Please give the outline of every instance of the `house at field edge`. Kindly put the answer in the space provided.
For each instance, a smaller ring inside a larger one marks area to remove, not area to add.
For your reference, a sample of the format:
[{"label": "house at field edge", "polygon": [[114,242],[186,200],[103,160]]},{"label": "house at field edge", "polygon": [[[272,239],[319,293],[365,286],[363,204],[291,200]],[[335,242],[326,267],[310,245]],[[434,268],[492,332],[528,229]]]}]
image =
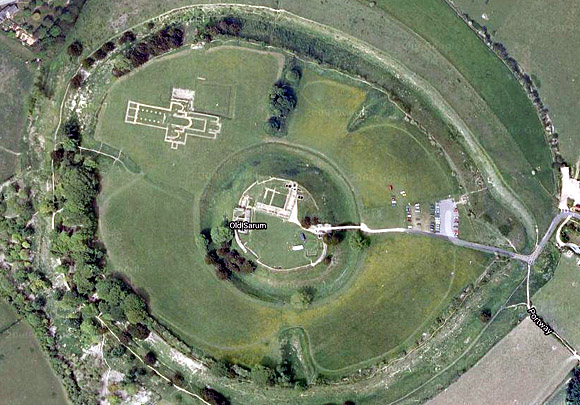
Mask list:
[{"label": "house at field edge", "polygon": [[[2,0],[0,0],[0,23],[4,22],[6,19],[10,19],[13,15],[17,13],[19,10],[14,1],[7,2]],[[5,4],[8,3],[13,3],[9,5]]]},{"label": "house at field edge", "polygon": [[11,5],[11,4],[15,5],[20,2],[18,1],[20,0],[0,0],[0,8],[1,8],[7,5]]},{"label": "house at field edge", "polygon": [[560,211],[566,211],[570,210],[568,200],[573,200],[573,210],[580,210],[580,181],[571,176],[570,171],[570,167],[566,166],[561,167],[562,182],[561,193],[559,207]]},{"label": "house at field edge", "polygon": [[37,40],[33,35],[29,33],[23,28],[11,19],[20,10],[17,6],[18,0],[0,0],[0,28],[8,32],[12,31],[20,41],[27,46],[31,46],[35,44]]}]

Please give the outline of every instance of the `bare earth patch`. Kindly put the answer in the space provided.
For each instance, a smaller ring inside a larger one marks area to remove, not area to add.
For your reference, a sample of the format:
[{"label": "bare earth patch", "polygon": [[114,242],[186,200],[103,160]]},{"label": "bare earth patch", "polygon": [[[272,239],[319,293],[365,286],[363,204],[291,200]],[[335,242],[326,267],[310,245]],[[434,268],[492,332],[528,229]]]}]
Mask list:
[{"label": "bare earth patch", "polygon": [[546,336],[530,319],[526,318],[471,369],[456,382],[428,403],[430,405],[459,404],[533,404],[542,403],[560,384],[575,364],[572,356],[560,343],[550,336]]}]

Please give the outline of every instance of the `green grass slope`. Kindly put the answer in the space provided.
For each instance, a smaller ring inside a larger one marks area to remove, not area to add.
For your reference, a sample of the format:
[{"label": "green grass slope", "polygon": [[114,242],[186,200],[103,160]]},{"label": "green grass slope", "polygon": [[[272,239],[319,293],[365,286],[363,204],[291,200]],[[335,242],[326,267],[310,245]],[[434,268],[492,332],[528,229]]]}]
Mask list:
[{"label": "green grass slope", "polygon": [[40,403],[50,405],[60,405],[68,403],[65,392],[58,378],[53,372],[41,348],[38,344],[33,331],[24,320],[14,323],[18,318],[13,309],[6,303],[0,301],[0,381],[0,402],[5,404],[18,405],[36,404]]},{"label": "green grass slope", "polygon": [[[454,0],[455,5],[481,25],[487,27],[494,40],[503,43],[510,53],[533,78],[543,102],[549,107],[551,117],[559,133],[560,149],[565,159],[575,164],[579,159],[580,136],[576,133],[580,124],[580,116],[576,113],[580,108],[580,101],[577,96],[580,91],[580,79],[577,68],[580,61],[580,55],[577,50],[577,45],[580,40],[580,9],[565,0],[557,0],[548,2],[537,0],[498,1],[474,0]],[[488,19],[483,18],[484,13]],[[538,29],[540,23],[542,28]]]},{"label": "green grass slope", "polygon": [[4,39],[0,43],[0,123],[0,176],[0,182],[17,172],[21,147],[22,137],[26,119],[28,95],[33,81],[33,69],[25,63],[24,53],[18,49],[18,45]]}]

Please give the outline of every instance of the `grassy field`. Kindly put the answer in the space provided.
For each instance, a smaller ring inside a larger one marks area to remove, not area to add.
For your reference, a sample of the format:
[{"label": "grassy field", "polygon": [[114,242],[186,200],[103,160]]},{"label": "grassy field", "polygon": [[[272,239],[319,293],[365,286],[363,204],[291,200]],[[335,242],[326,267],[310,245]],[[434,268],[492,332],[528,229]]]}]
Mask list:
[{"label": "grassy field", "polygon": [[33,71],[30,65],[26,65],[23,51],[18,49],[18,44],[11,43],[6,38],[0,41],[0,92],[1,96],[0,101],[0,137],[0,182],[17,172],[21,147],[22,137],[26,119],[28,95],[33,81]]},{"label": "grassy field", "polygon": [[543,403],[560,384],[574,366],[573,359],[565,348],[550,337],[545,336],[539,328],[530,320],[526,319],[498,344],[483,357],[475,366],[462,376],[444,392],[427,403],[431,405],[439,405],[454,403],[480,403],[483,397],[487,403],[524,403],[529,404]]},{"label": "grassy field", "polygon": [[32,329],[23,321],[19,321],[16,314],[8,304],[0,301],[0,378],[2,382],[0,386],[0,402],[13,405],[25,405],[37,403],[61,405],[67,403],[66,395],[58,379],[53,373],[47,360],[41,349],[38,345]]},{"label": "grassy field", "polygon": [[[371,250],[358,278],[339,296],[333,297],[308,311],[297,312],[287,307],[271,306],[249,298],[228,283],[218,281],[194,249],[191,239],[192,215],[184,216],[188,204],[146,185],[142,178],[103,204],[104,214],[103,235],[116,269],[130,276],[134,284],[143,288],[150,300],[154,313],[190,343],[199,345],[210,352],[250,363],[258,362],[266,355],[275,356],[276,335],[281,328],[301,326],[308,332],[313,356],[322,367],[332,369],[345,367],[380,355],[407,340],[410,345],[426,325],[458,292],[463,286],[474,279],[484,268],[485,258],[477,253],[456,248],[443,242],[411,238],[394,238],[379,242]],[[135,216],[139,218],[139,233],[134,230]],[[396,258],[388,265],[388,253]],[[412,255],[414,249],[422,252],[422,256]],[[382,333],[385,339],[376,339],[378,333]],[[456,258],[450,264],[449,257]]]},{"label": "grassy field", "polygon": [[[263,222],[268,224],[268,229],[251,231],[247,238],[242,236],[242,241],[259,256],[261,262],[271,267],[292,268],[307,265],[316,260],[320,255],[322,251],[322,245],[313,234],[306,235],[306,244],[300,240],[301,229],[296,225],[275,217],[261,213],[259,213],[251,220],[254,222]],[[303,245],[305,250],[297,251],[293,251],[292,247],[296,245]],[[307,256],[307,251],[310,256]]]},{"label": "grassy field", "polygon": [[[312,311],[313,325],[306,329],[310,338],[311,349],[319,365],[328,369],[337,369],[369,359],[396,348],[400,350],[411,347],[437,315],[467,284],[473,282],[485,267],[486,257],[476,252],[459,249],[439,241],[408,237],[386,237],[374,240],[358,276],[349,289],[329,304]],[[341,347],[341,355],[337,355],[336,347]]]},{"label": "grassy field", "polygon": [[569,341],[575,347],[580,346],[580,331],[577,327],[580,317],[580,303],[577,298],[580,287],[580,269],[577,264],[577,257],[569,258],[562,256],[562,257],[552,280],[536,293],[533,298],[533,303],[537,308],[540,315],[560,334]]},{"label": "grassy field", "polygon": [[[453,2],[464,12],[481,25],[487,27],[495,41],[505,44],[509,52],[533,78],[542,99],[550,110],[550,115],[560,135],[560,149],[566,159],[571,163],[576,163],[580,158],[578,151],[580,144],[580,138],[577,134],[577,129],[580,124],[580,119],[576,113],[580,107],[577,95],[580,90],[580,80],[578,76],[577,67],[580,60],[576,45],[580,39],[580,10],[564,0],[553,1],[549,3],[539,0],[528,1],[520,0],[507,2],[498,0],[457,0]],[[530,22],[541,22],[542,29],[538,29],[537,25]],[[484,13],[488,19],[483,18]]]},{"label": "grassy field", "polygon": [[[354,195],[361,196],[363,219],[389,226],[390,182],[407,191],[411,200],[429,201],[455,191],[443,161],[423,138],[399,121],[395,126],[377,123],[347,134],[346,127],[366,97],[366,89],[351,82],[306,69],[299,92],[298,109],[294,112],[287,139],[275,143],[264,135],[261,124],[267,118],[266,96],[280,69],[280,56],[242,49],[224,48],[210,51],[186,51],[154,62],[113,86],[100,119],[97,139],[124,151],[144,172],[135,175],[115,167],[104,178],[101,200],[101,231],[115,269],[129,276],[136,287],[142,289],[156,316],[188,342],[215,354],[251,364],[261,361],[264,356],[278,357],[278,335],[282,329],[299,327],[306,333],[313,358],[321,369],[340,369],[412,346],[423,331],[463,288],[483,271],[488,257],[476,252],[462,250],[441,241],[410,237],[378,238],[355,269],[357,277],[345,277],[343,272],[332,276],[346,279],[339,295],[332,295],[318,301],[310,310],[298,311],[289,306],[269,304],[244,293],[230,283],[219,282],[192,241],[198,230],[215,225],[230,215],[242,191],[255,180],[269,174],[295,180],[309,191],[320,206],[321,217],[336,221],[359,221]],[[192,138],[176,152],[163,142],[162,131],[122,123],[128,99],[155,105],[167,104],[171,86],[187,87],[201,74],[210,82],[225,83],[236,89],[234,119],[225,119],[222,134],[214,141]],[[292,284],[301,280],[295,274],[287,278]],[[313,275],[326,277],[324,268]],[[343,258],[351,266],[357,265],[351,259]]]},{"label": "grassy field", "polygon": [[[451,171],[444,159],[420,132],[400,119],[383,119],[352,132],[347,131],[348,123],[364,101],[367,93],[364,88],[345,85],[339,81],[331,80],[310,69],[305,69],[299,90],[298,107],[289,129],[288,141],[300,145],[320,151],[331,160],[340,163],[350,184],[355,188],[362,209],[361,220],[371,227],[403,226],[405,219],[404,205],[408,202],[429,204],[453,194],[458,194],[457,184],[451,176]],[[395,209],[391,205],[392,195],[398,199],[398,205]],[[401,190],[407,193],[406,199],[400,195]]]},{"label": "grassy field", "polygon": [[6,329],[18,321],[18,317],[12,306],[8,304],[3,301],[0,301],[0,332]]},{"label": "grassy field", "polygon": [[[508,193],[514,193],[538,223],[540,232],[547,227],[552,216],[553,204],[552,196],[555,186],[548,146],[541,126],[528,99],[509,71],[455,15],[443,2],[432,0],[427,2],[394,0],[378,2],[376,7],[370,8],[367,1],[335,0],[321,4],[289,1],[251,0],[249,4],[285,9],[293,13],[336,28],[370,44],[421,77],[427,85],[412,90],[422,94],[423,102],[431,103],[440,110],[439,114],[447,117],[451,109],[455,115],[454,121],[463,123],[486,151],[483,155],[480,151],[475,154],[492,160],[495,169],[508,188]],[[181,0],[168,1],[162,5],[146,0],[128,3],[124,1],[111,3],[100,0],[89,0],[74,35],[94,47],[113,31],[119,31],[141,21],[173,8],[192,4]],[[432,128],[433,113],[417,105],[413,115],[425,125],[440,142],[446,137],[455,136],[447,127]],[[510,212],[503,213],[501,223],[513,222],[509,215],[521,218],[522,208],[513,209],[509,201],[513,196],[506,197],[505,192],[503,196],[494,195]],[[410,94],[410,90],[400,83],[386,83],[386,88],[394,87],[403,98]],[[457,154],[455,163],[458,167],[470,164]],[[532,224],[528,221],[528,242],[534,238]],[[445,102],[432,99],[432,90],[441,95]],[[210,0],[198,4],[214,3]]]},{"label": "grassy field", "polygon": [[[277,78],[280,67],[280,59],[267,53],[230,49],[219,50],[215,48],[211,51],[184,51],[151,63],[146,67],[118,81],[113,87],[99,120],[98,139],[128,154],[151,180],[198,197],[223,159],[215,156],[229,156],[258,142],[263,136],[262,125],[268,116],[266,95]],[[195,89],[197,78],[202,74],[208,83],[226,83],[236,88],[236,96],[232,101],[236,107],[236,120],[224,119],[220,137],[215,141],[191,138],[188,143],[175,152],[163,141],[164,133],[161,129],[129,125],[123,122],[128,100],[163,107],[169,106],[172,87]]]},{"label": "grassy field", "polygon": [[[547,143],[544,137],[540,123],[529,101],[517,81],[512,78],[510,72],[464,24],[458,22],[454,12],[441,1],[437,0],[417,1],[393,0],[378,0],[377,5],[431,43],[441,54],[447,58],[478,92],[514,139],[532,167],[539,165],[545,169],[549,168],[550,157]],[[553,181],[550,171],[546,170],[541,179],[547,187],[553,187]],[[502,159],[494,159],[499,163]],[[485,144],[485,138],[480,140]],[[470,52],[463,52],[468,48]]]}]

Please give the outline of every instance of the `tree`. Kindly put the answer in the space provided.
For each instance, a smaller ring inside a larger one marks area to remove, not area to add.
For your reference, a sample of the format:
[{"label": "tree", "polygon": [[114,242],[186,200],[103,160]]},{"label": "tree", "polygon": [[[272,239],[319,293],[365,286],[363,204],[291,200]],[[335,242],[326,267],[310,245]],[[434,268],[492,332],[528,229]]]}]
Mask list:
[{"label": "tree", "polygon": [[131,341],[131,335],[127,331],[123,331],[119,336],[119,341],[124,345],[128,345]]},{"label": "tree", "polygon": [[61,29],[58,25],[54,25],[49,29],[48,33],[51,37],[56,38],[61,34]]},{"label": "tree", "polygon": [[370,239],[363,234],[359,231],[352,233],[349,239],[349,245],[353,250],[357,251],[361,251],[369,247],[370,245]]},{"label": "tree", "polygon": [[130,61],[123,55],[122,54],[118,54],[113,61],[113,65],[112,74],[116,77],[120,77],[130,72],[132,68]]},{"label": "tree", "polygon": [[102,60],[106,58],[107,57],[107,53],[104,49],[100,48],[98,50],[93,53],[92,57],[97,60]]},{"label": "tree", "polygon": [[175,372],[172,377],[171,379],[174,385],[179,386],[184,386],[185,384],[185,377],[179,372]]},{"label": "tree", "polygon": [[130,60],[133,67],[138,67],[142,65],[148,61],[150,57],[150,54],[147,43],[141,42],[134,46],[126,52],[126,57]]},{"label": "tree", "polygon": [[75,21],[76,19],[76,15],[71,12],[71,11],[67,9],[61,14],[60,19],[65,22],[72,25]]},{"label": "tree", "polygon": [[72,87],[75,89],[80,89],[78,88],[82,87],[84,81],[83,76],[81,73],[79,73],[74,76],[73,77],[70,82]]},{"label": "tree", "polygon": [[156,354],[152,351],[149,351],[144,357],[144,361],[146,365],[152,366],[156,363],[157,359],[157,358]]},{"label": "tree", "polygon": [[132,324],[142,323],[147,319],[147,315],[146,305],[142,298],[137,295],[133,293],[128,293],[122,303],[122,308],[128,321]]},{"label": "tree", "polygon": [[211,388],[207,387],[201,391],[201,395],[203,399],[213,405],[230,405],[230,401],[221,393]]},{"label": "tree", "polygon": [[83,46],[81,42],[78,40],[76,40],[70,44],[67,49],[68,54],[71,56],[76,58],[82,55],[83,50]]},{"label": "tree", "polygon": [[150,330],[144,324],[138,323],[136,324],[131,324],[127,327],[127,331],[133,336],[138,339],[144,340],[145,339],[149,336],[150,332]]},{"label": "tree", "polygon": [[97,342],[99,338],[99,330],[95,322],[92,318],[84,318],[80,326],[80,329],[83,335],[89,344]]},{"label": "tree", "polygon": [[566,398],[566,403],[572,405],[576,405],[580,404],[580,367],[576,367],[572,372],[572,377],[568,384]]},{"label": "tree", "polygon": [[291,300],[290,302],[293,307],[297,309],[306,309],[313,302],[315,293],[314,289],[310,287],[305,287],[291,296]]},{"label": "tree", "polygon": [[48,31],[46,27],[42,26],[39,26],[35,33],[38,38],[42,39],[46,37]]},{"label": "tree", "polygon": [[207,252],[209,245],[210,241],[207,238],[205,234],[201,233],[195,236],[195,242],[197,247],[204,252]]},{"label": "tree", "polygon": [[310,217],[309,216],[305,216],[300,222],[302,227],[308,229],[312,225],[312,221]]},{"label": "tree", "polygon": [[323,241],[328,245],[332,246],[337,245],[343,241],[344,237],[343,233],[335,231],[330,231],[332,232],[326,233],[323,236]]},{"label": "tree", "polygon": [[274,115],[281,117],[285,117],[296,107],[297,99],[294,90],[288,85],[285,83],[279,82],[274,85],[272,90],[270,94],[270,101],[271,109]]},{"label": "tree", "polygon": [[289,70],[288,71],[285,76],[286,81],[287,81],[293,86],[297,86],[299,83],[302,75],[300,69],[296,66],[295,66]]},{"label": "tree", "polygon": [[233,236],[233,231],[229,227],[223,226],[218,226],[211,229],[211,238],[214,244],[219,245],[227,244],[232,240]]},{"label": "tree", "polygon": [[217,277],[221,280],[226,280],[230,279],[232,275],[230,270],[225,266],[221,263],[216,264],[216,273]]},{"label": "tree", "polygon": [[118,41],[120,45],[130,42],[134,42],[136,39],[136,35],[131,31],[125,31],[119,39],[119,41]]},{"label": "tree", "polygon": [[84,68],[87,69],[91,68],[94,64],[95,63],[95,59],[91,57],[90,57],[83,59],[83,61],[81,63]]},{"label": "tree", "polygon": [[492,313],[490,309],[489,308],[485,308],[483,309],[482,309],[479,315],[480,320],[485,323],[489,322],[490,321],[492,317]]},{"label": "tree", "polygon": [[283,128],[284,124],[284,121],[282,117],[276,116],[272,116],[266,121],[265,125],[265,129],[266,133],[272,136],[276,136],[280,133]]},{"label": "tree", "polygon": [[254,272],[256,270],[257,266],[253,261],[249,260],[244,260],[244,261],[240,267],[240,272],[243,273],[249,274]]},{"label": "tree", "polygon": [[110,355],[117,358],[122,357],[126,352],[126,347],[120,344],[113,347],[109,352]]},{"label": "tree", "polygon": [[254,382],[255,383],[260,386],[272,385],[274,384],[276,375],[274,370],[270,368],[263,365],[257,365],[251,369],[251,377]]},{"label": "tree", "polygon": [[114,50],[116,47],[114,42],[110,41],[109,41],[104,44],[103,45],[101,49],[102,49],[106,52],[110,52]]}]

